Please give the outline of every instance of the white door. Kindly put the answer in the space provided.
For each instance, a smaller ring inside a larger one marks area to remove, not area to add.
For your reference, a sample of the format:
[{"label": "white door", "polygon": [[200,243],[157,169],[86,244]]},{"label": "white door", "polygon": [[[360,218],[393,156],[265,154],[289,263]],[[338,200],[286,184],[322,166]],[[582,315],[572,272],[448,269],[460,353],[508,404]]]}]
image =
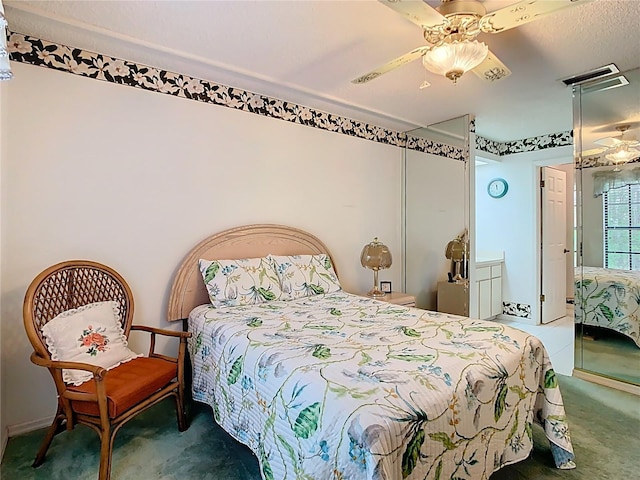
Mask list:
[{"label": "white door", "polygon": [[548,323],[566,315],[566,172],[548,167],[543,167],[541,172],[542,226],[542,256],[541,317],[541,323]]}]

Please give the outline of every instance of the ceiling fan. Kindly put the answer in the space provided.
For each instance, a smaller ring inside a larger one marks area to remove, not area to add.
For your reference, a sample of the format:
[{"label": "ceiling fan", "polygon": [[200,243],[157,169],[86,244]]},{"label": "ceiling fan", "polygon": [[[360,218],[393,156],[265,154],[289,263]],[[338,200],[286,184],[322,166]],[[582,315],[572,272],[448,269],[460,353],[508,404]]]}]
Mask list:
[{"label": "ceiling fan", "polygon": [[[444,75],[455,83],[467,71],[471,70],[482,79],[492,82],[509,76],[511,72],[488,48],[484,43],[475,40],[480,33],[498,33],[533,21],[562,9],[593,1],[594,0],[523,0],[487,14],[484,4],[477,0],[441,0],[440,6],[433,8],[423,1],[409,0],[377,0],[422,28],[427,45],[419,47],[353,80],[352,83],[359,84],[366,83],[396,68],[422,57],[424,67],[431,72]],[[430,85],[426,81],[421,88]]]}]

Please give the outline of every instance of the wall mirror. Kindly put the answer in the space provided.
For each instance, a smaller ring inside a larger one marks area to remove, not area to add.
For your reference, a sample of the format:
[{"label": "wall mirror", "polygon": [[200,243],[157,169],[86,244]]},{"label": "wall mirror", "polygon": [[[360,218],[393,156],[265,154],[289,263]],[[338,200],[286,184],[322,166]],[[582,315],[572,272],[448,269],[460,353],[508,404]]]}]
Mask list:
[{"label": "wall mirror", "polygon": [[603,379],[640,385],[640,142],[640,68],[574,86],[574,140],[576,147],[576,270],[574,295],[576,330],[575,358],[576,376],[583,372],[597,375]]},{"label": "wall mirror", "polygon": [[[416,307],[437,311],[437,296],[438,282],[446,282],[453,263],[444,254],[449,241],[469,230],[469,156],[470,116],[466,115],[407,132],[409,138],[427,145],[431,142],[452,146],[456,151],[455,158],[428,153],[408,147],[404,151],[403,173],[404,179],[403,200],[404,283],[406,292],[416,297]],[[468,287],[461,285],[458,293],[460,302],[468,304]]]}]

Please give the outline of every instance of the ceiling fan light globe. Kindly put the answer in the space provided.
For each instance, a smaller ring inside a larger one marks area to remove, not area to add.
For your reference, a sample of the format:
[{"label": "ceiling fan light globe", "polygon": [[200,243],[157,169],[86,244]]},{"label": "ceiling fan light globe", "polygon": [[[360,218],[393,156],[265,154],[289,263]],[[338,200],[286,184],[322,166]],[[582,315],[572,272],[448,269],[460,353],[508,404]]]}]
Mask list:
[{"label": "ceiling fan light globe", "polygon": [[617,164],[626,163],[630,161],[640,155],[640,151],[634,148],[627,147],[623,145],[619,147],[613,152],[606,155],[605,154],[605,158]]},{"label": "ceiling fan light globe", "polygon": [[464,73],[474,68],[484,61],[488,54],[488,48],[486,44],[476,41],[452,41],[435,47],[425,53],[422,59],[424,68],[434,73],[445,76],[455,82]]}]

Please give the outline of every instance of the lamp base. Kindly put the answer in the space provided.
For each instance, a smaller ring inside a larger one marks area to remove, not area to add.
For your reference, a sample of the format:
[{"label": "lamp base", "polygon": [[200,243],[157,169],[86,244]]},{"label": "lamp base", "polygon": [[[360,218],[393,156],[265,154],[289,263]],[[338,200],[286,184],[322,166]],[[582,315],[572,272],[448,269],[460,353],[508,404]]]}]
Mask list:
[{"label": "lamp base", "polygon": [[375,287],[370,290],[367,294],[367,296],[374,297],[374,298],[386,296],[386,293],[381,291],[376,285]]}]

